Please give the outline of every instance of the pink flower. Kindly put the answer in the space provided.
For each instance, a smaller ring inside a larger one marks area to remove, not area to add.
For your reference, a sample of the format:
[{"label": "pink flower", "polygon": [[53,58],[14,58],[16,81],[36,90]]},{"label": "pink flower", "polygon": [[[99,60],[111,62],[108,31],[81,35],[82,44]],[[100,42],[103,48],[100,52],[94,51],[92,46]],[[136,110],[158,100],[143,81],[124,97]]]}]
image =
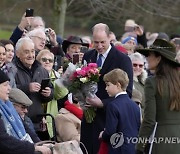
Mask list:
[{"label": "pink flower", "polygon": [[77,78],[78,76],[78,74],[76,70],[73,74],[73,78]]},{"label": "pink flower", "polygon": [[90,68],[88,67],[82,67],[82,71],[83,70],[86,72],[88,72]]},{"label": "pink flower", "polygon": [[86,75],[86,71],[82,69],[76,72],[78,75],[85,77],[84,76]]},{"label": "pink flower", "polygon": [[95,63],[89,63],[88,66],[92,68],[97,68],[97,64]]},{"label": "pink flower", "polygon": [[95,72],[96,74],[95,69],[92,69],[88,71],[92,74],[95,74]]}]

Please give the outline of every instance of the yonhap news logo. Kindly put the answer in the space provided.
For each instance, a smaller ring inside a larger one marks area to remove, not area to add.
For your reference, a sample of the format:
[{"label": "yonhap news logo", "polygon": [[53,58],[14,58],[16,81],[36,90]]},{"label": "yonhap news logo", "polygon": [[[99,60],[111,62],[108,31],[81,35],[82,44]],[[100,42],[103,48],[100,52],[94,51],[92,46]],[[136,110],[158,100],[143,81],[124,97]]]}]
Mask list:
[{"label": "yonhap news logo", "polygon": [[145,144],[150,143],[154,143],[158,144],[162,143],[169,144],[180,144],[180,137],[157,137],[151,138],[153,137],[146,138],[148,137],[124,137],[124,134],[121,132],[117,133],[115,133],[110,137],[110,141],[112,148],[117,148],[121,147],[124,143],[130,144],[147,143]]},{"label": "yonhap news logo", "polygon": [[122,132],[117,133],[113,134],[110,138],[110,142],[113,148],[117,148],[123,145],[124,141],[124,137]]}]

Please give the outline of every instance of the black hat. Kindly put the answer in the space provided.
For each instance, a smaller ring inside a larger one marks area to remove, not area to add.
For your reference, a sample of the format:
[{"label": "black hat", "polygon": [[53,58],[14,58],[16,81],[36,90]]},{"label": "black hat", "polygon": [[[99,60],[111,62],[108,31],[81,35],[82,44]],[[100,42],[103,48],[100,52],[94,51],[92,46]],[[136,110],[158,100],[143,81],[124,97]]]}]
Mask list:
[{"label": "black hat", "polygon": [[150,53],[148,52],[156,52],[158,53],[165,58],[173,63],[178,66],[180,66],[180,63],[175,59],[176,55],[176,49],[174,45],[174,44],[171,43],[171,42],[161,39],[156,39],[153,44],[153,46],[152,44],[149,48],[137,49],[136,50],[136,51],[146,56]]},{"label": "black hat", "polygon": [[64,52],[66,53],[67,52],[67,48],[68,48],[70,44],[81,44],[83,46],[89,47],[89,44],[88,43],[84,43],[82,39],[80,37],[76,36],[69,36],[68,39],[63,41],[62,46]]},{"label": "black hat", "polygon": [[0,84],[7,81],[10,81],[9,77],[1,70],[0,71]]}]

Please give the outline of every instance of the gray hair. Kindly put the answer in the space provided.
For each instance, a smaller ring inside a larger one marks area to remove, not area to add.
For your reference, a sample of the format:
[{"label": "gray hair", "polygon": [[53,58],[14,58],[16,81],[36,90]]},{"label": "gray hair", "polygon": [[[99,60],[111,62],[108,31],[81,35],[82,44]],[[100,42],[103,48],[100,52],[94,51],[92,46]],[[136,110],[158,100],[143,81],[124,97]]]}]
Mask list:
[{"label": "gray hair", "polygon": [[129,56],[132,62],[133,61],[140,61],[144,63],[145,61],[145,59],[143,55],[137,52],[130,54]]},{"label": "gray hair", "polygon": [[16,51],[18,51],[22,46],[24,42],[28,42],[33,44],[34,45],[33,41],[28,37],[22,37],[24,38],[20,38],[17,42],[15,48]]},{"label": "gray hair", "polygon": [[46,34],[45,33],[45,29],[43,28],[37,28],[33,29],[32,31],[30,31],[25,35],[30,38],[33,36],[37,36],[37,34],[42,33]]},{"label": "gray hair", "polygon": [[[35,16],[32,20],[33,23],[35,23],[35,22],[40,20],[40,22],[41,20],[44,25],[43,27],[45,28],[45,22],[41,16]],[[32,27],[32,29],[36,28],[37,27]]]},{"label": "gray hair", "polygon": [[36,57],[36,60],[40,62],[41,59],[43,55],[47,54],[50,55],[54,60],[54,55],[51,51],[50,53],[50,50],[46,49],[44,49],[40,51]]}]

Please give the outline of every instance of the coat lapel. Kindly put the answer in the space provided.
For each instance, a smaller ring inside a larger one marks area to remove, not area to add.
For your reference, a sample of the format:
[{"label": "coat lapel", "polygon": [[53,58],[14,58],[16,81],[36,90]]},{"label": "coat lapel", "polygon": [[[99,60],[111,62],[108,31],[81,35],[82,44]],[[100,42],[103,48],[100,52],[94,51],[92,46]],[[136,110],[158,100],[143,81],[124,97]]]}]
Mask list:
[{"label": "coat lapel", "polygon": [[91,58],[90,59],[90,63],[96,63],[97,57],[97,51],[94,51]]}]

